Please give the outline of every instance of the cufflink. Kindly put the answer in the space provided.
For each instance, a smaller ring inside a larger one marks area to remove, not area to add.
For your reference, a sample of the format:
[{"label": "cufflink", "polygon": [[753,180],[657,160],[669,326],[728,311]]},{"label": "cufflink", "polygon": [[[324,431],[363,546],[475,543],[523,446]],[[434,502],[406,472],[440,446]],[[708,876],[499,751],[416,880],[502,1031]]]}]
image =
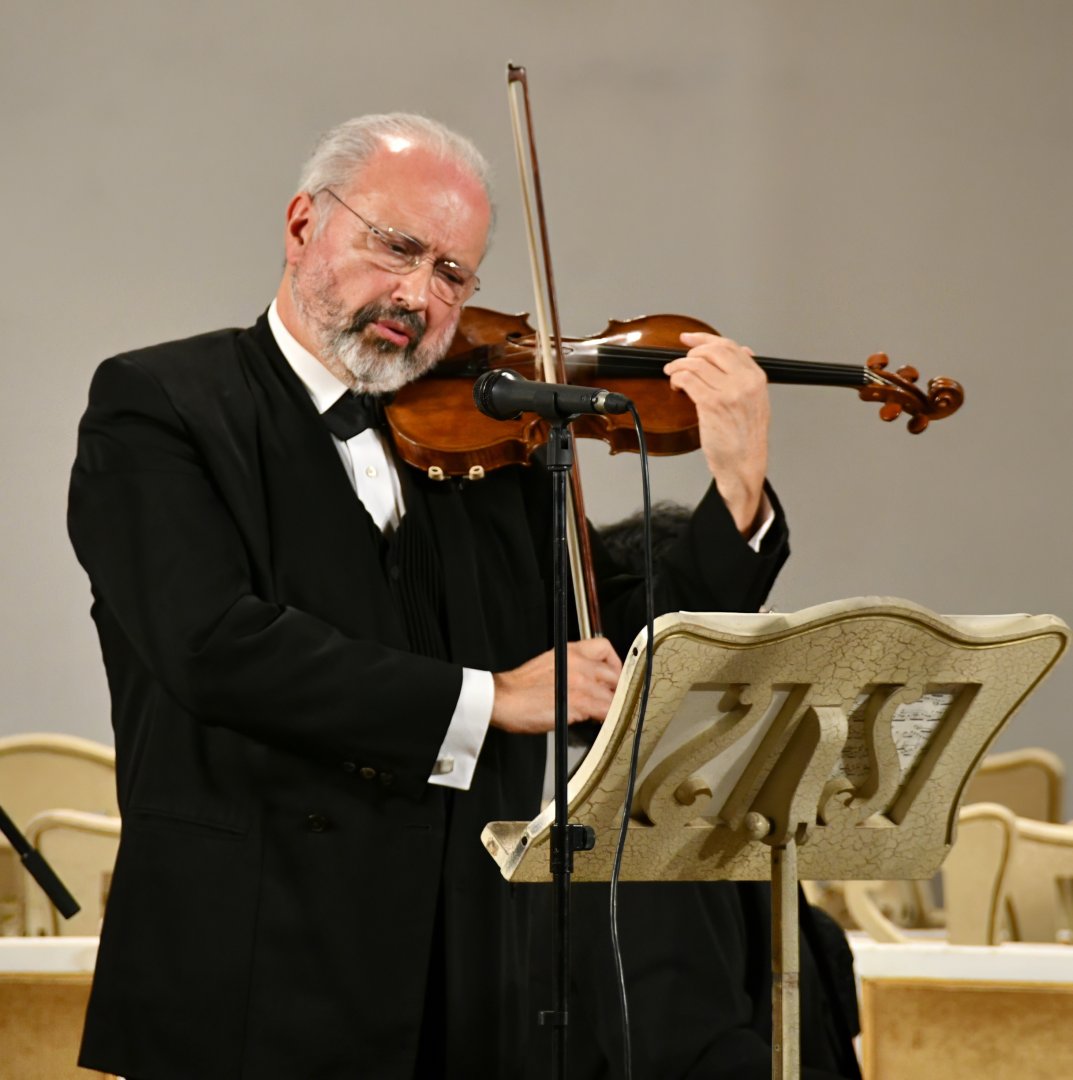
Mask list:
[{"label": "cufflink", "polygon": [[453,772],[455,764],[454,758],[450,755],[447,755],[442,758],[436,760],[432,769],[432,775],[445,775]]}]

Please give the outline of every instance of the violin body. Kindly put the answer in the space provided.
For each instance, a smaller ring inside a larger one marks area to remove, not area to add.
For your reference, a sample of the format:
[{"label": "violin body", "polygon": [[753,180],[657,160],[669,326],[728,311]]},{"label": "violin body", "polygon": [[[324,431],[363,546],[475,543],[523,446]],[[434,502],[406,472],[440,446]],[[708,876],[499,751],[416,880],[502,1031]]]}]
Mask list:
[{"label": "violin body", "polygon": [[508,315],[477,307],[467,307],[462,311],[458,328],[447,353],[434,369],[420,379],[400,389],[385,411],[398,454],[407,462],[437,479],[453,476],[481,477],[486,471],[512,464],[527,464],[532,452],[546,440],[547,425],[540,418],[529,416],[515,422],[500,422],[479,412],[473,400],[473,384],[478,375],[492,368],[510,366],[527,378],[537,378],[535,353],[514,343],[533,337],[526,315]]},{"label": "violin body", "polygon": [[[526,464],[533,452],[547,440],[548,423],[529,413],[514,421],[497,421],[477,411],[471,391],[476,377],[488,370],[508,367],[528,379],[542,380],[536,334],[525,315],[509,315],[478,307],[463,309],[458,329],[446,355],[432,372],[399,391],[386,411],[398,451],[407,462],[426,471],[439,469],[443,476],[467,476],[511,464]],[[671,357],[683,354],[680,333],[694,331],[717,332],[705,323],[684,316],[656,315],[625,321],[612,321],[596,337],[563,340],[563,358],[570,384],[609,386],[633,400],[639,412],[649,452],[658,456],[684,453],[699,448],[696,410],[686,394],[672,390],[661,368]],[[571,426],[575,437],[597,438],[607,443],[612,453],[639,450],[632,417],[589,414],[576,419]],[[626,361],[609,358],[611,351],[624,353]]]}]

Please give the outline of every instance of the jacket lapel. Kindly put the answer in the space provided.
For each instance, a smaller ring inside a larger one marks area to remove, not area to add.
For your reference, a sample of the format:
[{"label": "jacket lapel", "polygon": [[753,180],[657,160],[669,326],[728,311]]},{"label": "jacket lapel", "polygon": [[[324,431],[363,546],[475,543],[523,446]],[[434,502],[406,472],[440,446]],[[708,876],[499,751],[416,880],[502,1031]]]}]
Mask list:
[{"label": "jacket lapel", "polygon": [[370,636],[389,644],[403,646],[407,638],[384,578],[380,553],[381,534],[354,492],[330,434],[303,385],[278,349],[264,316],[250,332],[248,376],[257,416],[257,449],[268,522],[272,582],[276,600],[313,612],[353,636]]}]

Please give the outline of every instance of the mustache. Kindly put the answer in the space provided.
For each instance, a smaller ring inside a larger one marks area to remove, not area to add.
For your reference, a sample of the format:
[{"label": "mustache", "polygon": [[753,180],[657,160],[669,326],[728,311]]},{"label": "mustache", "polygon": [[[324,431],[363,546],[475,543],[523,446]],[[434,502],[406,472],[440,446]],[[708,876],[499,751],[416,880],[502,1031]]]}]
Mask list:
[{"label": "mustache", "polygon": [[425,333],[425,321],[422,314],[402,307],[376,302],[372,302],[357,310],[354,314],[347,329],[347,334],[359,335],[372,323],[383,320],[389,320],[405,327],[411,332],[411,340],[406,348],[411,351],[419,345]]}]

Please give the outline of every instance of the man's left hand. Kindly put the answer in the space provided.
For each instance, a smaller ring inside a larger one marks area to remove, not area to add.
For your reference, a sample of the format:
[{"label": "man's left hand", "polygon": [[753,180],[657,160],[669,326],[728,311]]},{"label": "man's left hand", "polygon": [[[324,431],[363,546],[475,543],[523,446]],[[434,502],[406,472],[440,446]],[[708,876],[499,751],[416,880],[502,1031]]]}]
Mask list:
[{"label": "man's left hand", "polygon": [[740,532],[747,536],[752,531],[761,504],[767,462],[770,407],[765,374],[756,363],[750,350],[725,337],[707,333],[683,333],[680,340],[689,350],[686,356],[671,361],[664,368],[672,387],[686,393],[697,407],[701,447],[717,487],[728,507]]}]

